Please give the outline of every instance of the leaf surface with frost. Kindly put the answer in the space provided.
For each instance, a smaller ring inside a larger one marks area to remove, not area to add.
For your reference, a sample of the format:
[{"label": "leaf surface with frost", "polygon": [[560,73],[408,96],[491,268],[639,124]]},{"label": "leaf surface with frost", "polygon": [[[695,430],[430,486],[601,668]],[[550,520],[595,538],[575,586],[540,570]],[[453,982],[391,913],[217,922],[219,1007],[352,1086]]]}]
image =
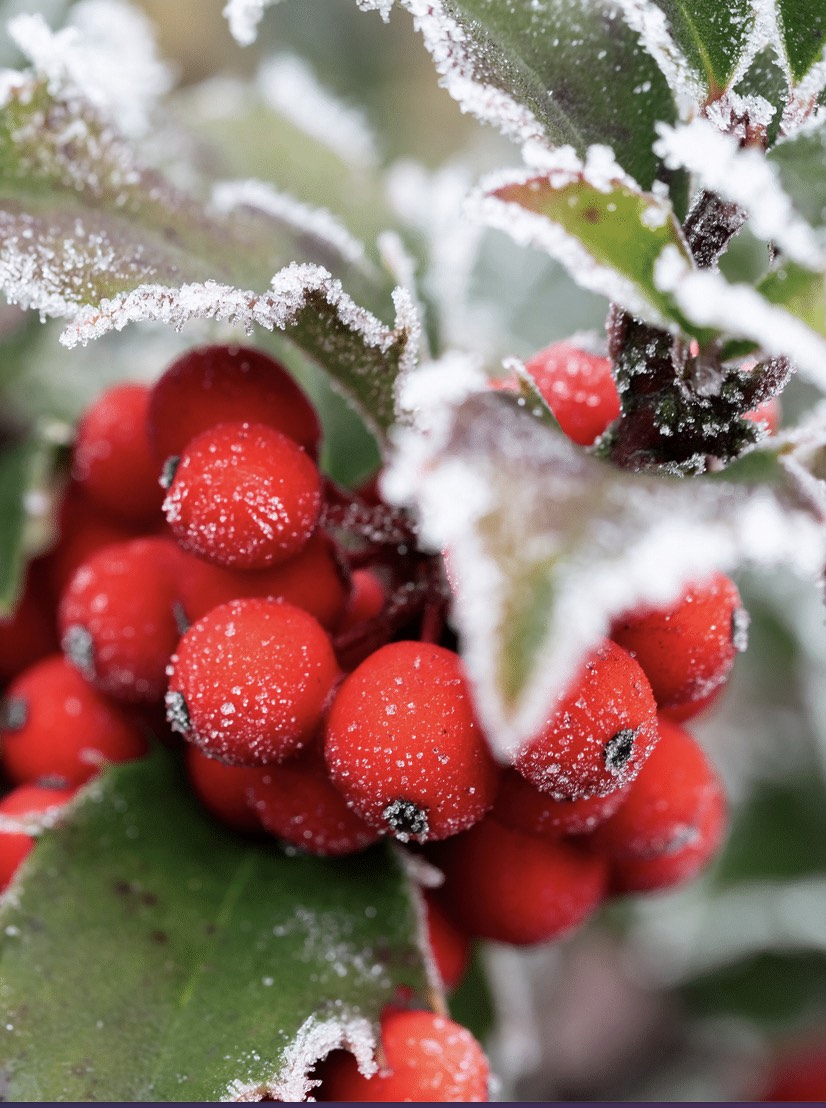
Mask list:
[{"label": "leaf surface with frost", "polygon": [[628,181],[608,176],[601,180],[590,175],[588,163],[581,169],[551,171],[547,176],[523,177],[487,186],[483,183],[477,208],[480,219],[512,235],[517,241],[544,249],[565,264],[574,280],[593,291],[609,296],[634,314],[659,324],[674,323],[705,340],[709,333],[693,327],[670,294],[658,288],[654,278],[657,259],[666,247],[674,248],[689,267],[693,262],[669,202],[641,191]]},{"label": "leaf surface with frost", "polygon": [[[616,470],[585,453],[501,394],[481,393],[459,402],[449,417],[441,413],[424,449],[417,437],[403,438],[387,487],[389,494],[417,505],[426,541],[447,552],[451,577],[456,583],[454,616],[486,729],[500,753],[510,754],[539,727],[586,653],[607,633],[612,617],[641,603],[661,604],[675,600],[687,583],[746,561],[764,565],[787,563],[815,578],[826,550],[822,526],[807,513],[784,502],[777,490],[649,476]],[[407,393],[420,384],[412,378]]]},{"label": "leaf surface with frost", "polygon": [[[767,156],[767,164],[773,168],[785,191],[793,201],[796,211],[814,227],[822,231],[826,226],[826,121],[821,121],[819,125],[802,128],[793,135],[776,144]],[[821,239],[826,238],[826,234],[821,234]]]},{"label": "leaf surface with frost", "polygon": [[777,0],[778,18],[783,49],[794,83],[799,84],[816,63],[822,59],[826,48],[826,13],[820,0]]},{"label": "leaf surface with frost", "polygon": [[7,1099],[39,1101],[217,1101],[269,1091],[275,1100],[304,1100],[307,1071],[316,1059],[338,1045],[351,1044],[364,1065],[371,1065],[373,1025],[398,986],[405,986],[424,997],[428,982],[418,941],[417,911],[408,881],[393,853],[383,846],[345,860],[284,855],[273,841],[253,841],[227,831],[205,814],[166,753],[114,769],[90,787],[53,830],[46,831],[0,906],[0,1043],[0,1074]]}]

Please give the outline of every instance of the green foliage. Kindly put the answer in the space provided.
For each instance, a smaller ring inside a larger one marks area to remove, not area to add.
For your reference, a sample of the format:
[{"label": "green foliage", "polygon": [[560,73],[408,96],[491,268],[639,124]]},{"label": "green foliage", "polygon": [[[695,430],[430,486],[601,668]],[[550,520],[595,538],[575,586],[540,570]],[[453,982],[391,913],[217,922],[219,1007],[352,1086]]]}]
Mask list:
[{"label": "green foliage", "polygon": [[798,83],[803,79],[815,63],[822,57],[826,41],[826,14],[819,0],[777,0],[778,13],[783,45],[793,80]]},{"label": "green foliage", "polygon": [[753,5],[747,0],[730,0],[724,5],[712,0],[654,0],[655,5],[663,11],[673,38],[697,76],[703,83],[707,96],[712,100],[728,88],[746,47],[754,22]]}]

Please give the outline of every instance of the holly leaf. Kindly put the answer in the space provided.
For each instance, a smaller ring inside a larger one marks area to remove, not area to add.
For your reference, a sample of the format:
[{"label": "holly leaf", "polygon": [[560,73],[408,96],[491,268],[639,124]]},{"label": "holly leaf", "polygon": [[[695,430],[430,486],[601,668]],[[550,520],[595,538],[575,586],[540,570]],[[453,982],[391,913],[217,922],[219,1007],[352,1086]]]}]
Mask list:
[{"label": "holly leaf", "polygon": [[224,830],[202,811],[166,752],[149,759],[113,769],[83,792],[56,828],[46,831],[0,906],[0,972],[2,976],[0,1074],[6,1099],[25,1101],[208,1101],[247,1099],[303,1100],[308,1092],[307,1072],[318,1058],[345,1044],[371,1069],[375,1027],[381,1009],[403,988],[425,997],[428,988],[414,895],[395,854],[384,846],[348,859],[325,860],[284,854],[275,843],[252,841]]},{"label": "holly leaf", "polygon": [[782,48],[794,83],[799,84],[822,57],[826,48],[826,14],[819,0],[776,0]]},{"label": "holly leaf", "polygon": [[[783,490],[683,480],[620,471],[583,452],[505,396],[489,392],[471,395],[432,423],[428,450],[423,458],[420,432],[399,442],[400,452],[386,488],[397,499],[405,498],[417,507],[425,540],[447,553],[451,579],[455,584],[454,615],[486,730],[501,755],[510,757],[542,723],[555,696],[562,692],[586,654],[598,644],[618,614],[644,603],[657,605],[674,601],[687,584],[744,561],[765,565],[786,563],[815,578],[822,562],[825,538],[816,514],[799,509]],[[421,400],[439,378],[438,365],[411,378],[407,391]]]},{"label": "holly leaf", "polygon": [[634,314],[658,325],[677,326],[705,342],[714,336],[710,331],[694,326],[678,306],[673,296],[659,287],[656,278],[657,261],[665,247],[672,247],[689,268],[694,263],[669,202],[639,190],[627,179],[597,172],[593,150],[590,160],[580,167],[552,169],[547,175],[522,176],[481,186],[475,209],[481,220],[511,234],[518,242],[543,249],[565,264],[574,280],[590,290],[607,296]]},{"label": "holly leaf", "polygon": [[[793,202],[795,209],[812,227],[821,230],[826,226],[826,124],[822,123],[818,126],[805,128],[782,140],[767,154],[767,163],[773,167],[784,190]],[[821,232],[821,244],[826,238]]]},{"label": "holly leaf", "polygon": [[758,290],[768,303],[784,308],[790,315],[803,322],[818,335],[826,337],[826,288],[824,274],[813,272],[787,260],[768,274],[758,285]]}]

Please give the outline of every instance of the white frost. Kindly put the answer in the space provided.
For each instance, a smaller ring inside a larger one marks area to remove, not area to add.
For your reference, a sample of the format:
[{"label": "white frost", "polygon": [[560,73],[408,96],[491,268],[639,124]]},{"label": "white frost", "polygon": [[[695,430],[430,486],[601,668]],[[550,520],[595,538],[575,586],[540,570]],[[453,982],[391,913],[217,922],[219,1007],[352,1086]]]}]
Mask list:
[{"label": "white frost", "polygon": [[782,188],[776,168],[767,161],[762,151],[749,148],[741,149],[735,137],[720,133],[708,120],[698,118],[686,125],[672,127],[661,123],[657,125],[659,137],[654,150],[663,158],[669,168],[686,168],[703,187],[743,207],[750,214],[749,227],[758,237],[775,242],[783,252],[806,268],[819,269],[823,264],[823,251],[817,242],[814,230],[796,212],[790,199]]},{"label": "white frost", "polygon": [[358,264],[365,260],[364,247],[331,212],[306,205],[287,194],[279,191],[267,182],[250,180],[223,182],[214,187],[212,197],[213,206],[220,212],[225,213],[240,207],[250,207],[270,215],[276,220],[291,227],[296,228],[330,246],[348,262]]},{"label": "white frost", "polygon": [[377,160],[375,139],[362,113],[338,100],[320,84],[307,63],[294,55],[285,53],[269,59],[262,65],[258,78],[259,91],[267,104],[298,128],[327,146],[349,164],[372,166]]},{"label": "white frost", "polygon": [[254,42],[257,36],[258,25],[263,17],[265,9],[279,0],[227,0],[222,13],[228,22],[231,35],[242,46],[249,46]]},{"label": "white frost", "polygon": [[673,39],[664,12],[650,0],[616,0],[628,25],[639,34],[641,43],[645,49],[655,60],[673,93],[680,117],[686,119],[696,104],[704,99],[705,90],[702,82]]},{"label": "white frost", "polygon": [[117,124],[125,135],[142,135],[148,130],[152,112],[162,96],[172,87],[171,71],[157,57],[151,24],[141,12],[122,0],[83,0],[73,8],[69,25],[53,33],[40,14],[21,14],[8,23],[9,34],[37,72],[46,78],[52,94],[68,90],[78,92],[103,115]]},{"label": "white frost", "polygon": [[789,357],[800,373],[821,389],[826,390],[826,341],[803,322],[781,307],[771,304],[752,286],[728,283],[720,274],[706,270],[692,270],[673,247],[665,247],[655,266],[655,280],[659,288],[673,295],[681,311],[696,324],[718,328],[731,334],[754,340],[769,354]]}]

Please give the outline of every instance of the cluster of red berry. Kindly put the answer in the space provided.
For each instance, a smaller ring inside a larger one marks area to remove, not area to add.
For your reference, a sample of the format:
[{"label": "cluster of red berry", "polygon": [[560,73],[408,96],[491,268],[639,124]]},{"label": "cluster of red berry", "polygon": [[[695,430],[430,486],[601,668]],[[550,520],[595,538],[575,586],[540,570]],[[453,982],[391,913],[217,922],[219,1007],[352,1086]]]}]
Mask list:
[{"label": "cluster of red berry", "polygon": [[[719,783],[701,748],[678,724],[710,704],[723,685],[743,636],[744,617],[735,585],[721,575],[690,589],[669,609],[628,612],[594,652],[511,768],[496,765],[478,721],[467,677],[444,622],[448,596],[438,559],[419,554],[408,517],[382,503],[373,481],[354,495],[338,488],[317,469],[320,426],[312,404],[283,368],[264,354],[243,348],[207,347],[178,358],[152,388],[128,383],[111,389],[92,405],[79,424],[56,548],[32,567],[24,600],[14,619],[0,629],[0,675],[8,682],[2,724],[2,771],[14,788],[0,801],[0,814],[19,820],[56,809],[103,765],[144,755],[147,717],[156,733],[164,727],[152,714],[164,701],[166,722],[182,739],[192,788],[211,812],[238,832],[271,833],[288,846],[327,856],[352,853],[387,835],[426,851],[445,873],[445,884],[426,900],[434,959],[448,988],[462,977],[471,936],[527,945],[561,936],[583,921],[608,894],[665,888],[691,877],[712,856],[724,832],[724,801]],[[565,432],[579,443],[591,442],[617,413],[608,361],[562,344],[540,355],[530,368]],[[417,1062],[425,1081],[413,1099],[485,1099],[484,1057],[465,1031],[428,1013],[390,1012],[382,1024],[388,1066],[411,1057],[425,1033],[455,1065],[451,1084],[441,1063]],[[319,1095],[328,1099],[403,1099],[393,1077],[362,1079],[347,1058],[329,1059]],[[29,835],[0,827],[0,889],[32,846]],[[62,653],[56,652],[55,605]]]}]

